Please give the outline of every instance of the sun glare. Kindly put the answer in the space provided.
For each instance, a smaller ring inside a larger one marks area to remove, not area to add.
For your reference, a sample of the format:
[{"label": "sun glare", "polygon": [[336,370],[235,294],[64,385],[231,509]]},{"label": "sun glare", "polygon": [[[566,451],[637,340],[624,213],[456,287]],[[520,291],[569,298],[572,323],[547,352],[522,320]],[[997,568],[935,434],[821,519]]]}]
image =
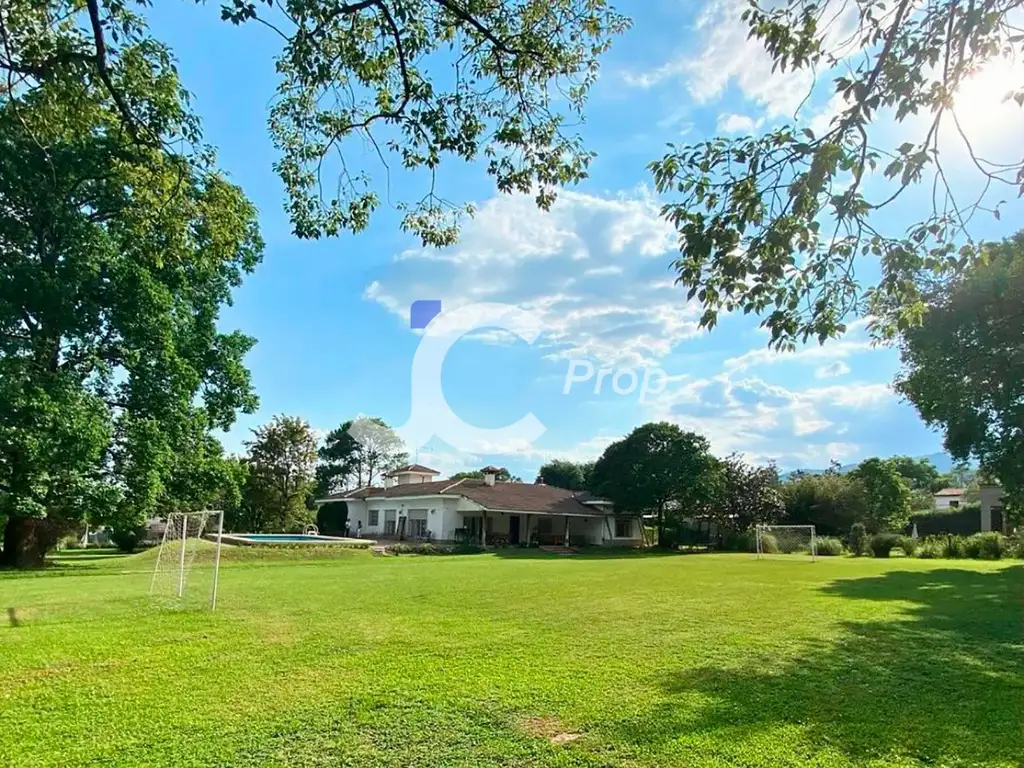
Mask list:
[{"label": "sun glare", "polygon": [[[1011,99],[1004,101],[1008,93],[1024,88],[1024,64],[1001,59],[993,62],[962,84],[954,100],[954,112],[963,131],[972,142],[1001,139],[998,148],[1019,150],[1024,140],[1024,109]],[[1011,135],[1015,137],[1014,147],[1008,147],[1005,142]]]}]

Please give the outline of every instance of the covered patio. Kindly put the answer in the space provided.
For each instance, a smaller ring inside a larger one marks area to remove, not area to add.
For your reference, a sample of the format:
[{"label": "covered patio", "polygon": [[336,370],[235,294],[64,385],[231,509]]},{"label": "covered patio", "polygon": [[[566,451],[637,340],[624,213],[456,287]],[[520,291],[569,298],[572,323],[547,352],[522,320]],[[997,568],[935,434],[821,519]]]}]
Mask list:
[{"label": "covered patio", "polygon": [[600,544],[604,538],[612,538],[614,521],[609,521],[608,517],[564,514],[546,514],[540,513],[479,511],[462,514],[462,526],[455,531],[456,539],[473,541],[483,546],[510,546],[534,544],[544,546],[580,546]]}]

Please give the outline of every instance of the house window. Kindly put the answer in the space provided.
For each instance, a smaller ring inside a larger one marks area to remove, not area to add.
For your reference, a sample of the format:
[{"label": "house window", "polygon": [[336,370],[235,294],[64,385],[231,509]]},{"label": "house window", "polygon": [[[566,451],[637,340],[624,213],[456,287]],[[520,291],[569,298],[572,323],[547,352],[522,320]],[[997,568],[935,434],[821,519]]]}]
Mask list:
[{"label": "house window", "polygon": [[426,538],[427,530],[427,521],[424,519],[409,519],[409,535],[413,538],[421,539]]},{"label": "house window", "polygon": [[379,510],[369,510],[368,515],[368,527],[375,527],[379,525]]},{"label": "house window", "polygon": [[632,519],[628,518],[616,518],[615,523],[615,538],[632,538]]},{"label": "house window", "polygon": [[550,534],[552,531],[552,518],[542,516],[537,518],[537,534]]},{"label": "house window", "polygon": [[959,500],[950,500],[948,506],[952,508],[958,508],[960,503]]}]

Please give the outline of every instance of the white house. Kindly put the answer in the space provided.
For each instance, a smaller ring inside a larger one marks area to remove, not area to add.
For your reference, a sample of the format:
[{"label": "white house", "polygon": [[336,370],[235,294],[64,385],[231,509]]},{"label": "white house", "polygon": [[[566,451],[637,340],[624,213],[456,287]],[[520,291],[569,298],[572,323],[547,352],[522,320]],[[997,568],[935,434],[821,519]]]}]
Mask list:
[{"label": "white house", "polygon": [[337,493],[317,500],[317,504],[340,501],[347,502],[350,533],[372,538],[453,541],[468,538],[486,545],[490,543],[561,545],[639,546],[642,542],[642,532],[638,518],[616,516],[611,502],[588,495],[541,484],[496,482],[497,468],[483,468],[484,479],[435,480],[438,471],[417,464],[394,470],[385,477],[384,487],[365,487]]},{"label": "white house", "polygon": [[960,488],[944,488],[933,494],[934,502],[934,509],[940,510],[960,507],[963,501],[963,497],[966,489]]}]

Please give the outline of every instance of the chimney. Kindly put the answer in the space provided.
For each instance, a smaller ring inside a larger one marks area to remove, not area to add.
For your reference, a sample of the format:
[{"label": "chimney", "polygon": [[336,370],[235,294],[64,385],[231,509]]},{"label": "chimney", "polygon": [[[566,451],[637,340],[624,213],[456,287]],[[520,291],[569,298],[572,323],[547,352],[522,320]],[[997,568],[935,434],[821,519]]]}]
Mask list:
[{"label": "chimney", "polygon": [[481,470],[484,476],[484,481],[488,486],[492,486],[495,484],[496,476],[500,470],[492,466],[487,466]]}]

